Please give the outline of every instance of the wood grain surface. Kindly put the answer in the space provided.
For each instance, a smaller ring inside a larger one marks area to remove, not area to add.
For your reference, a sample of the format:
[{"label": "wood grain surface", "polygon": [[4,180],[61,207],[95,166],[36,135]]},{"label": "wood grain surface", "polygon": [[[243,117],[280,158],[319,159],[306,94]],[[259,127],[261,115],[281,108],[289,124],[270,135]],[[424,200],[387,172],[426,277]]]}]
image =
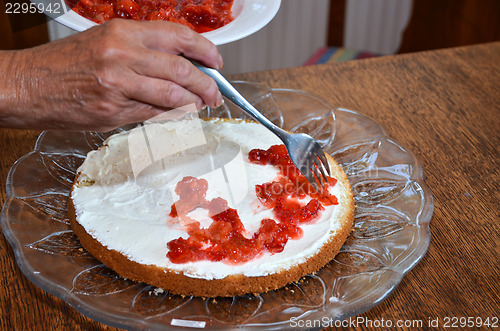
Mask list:
[{"label": "wood grain surface", "polygon": [[[241,74],[230,78],[259,82],[275,88],[302,89],[326,100],[335,106],[351,109],[366,114],[382,124],[389,136],[413,152],[422,163],[426,182],[433,192],[435,208],[431,224],[432,239],[428,252],[418,265],[407,274],[393,293],[378,305],[360,316],[373,321],[403,321],[422,320],[425,327],[430,320],[439,319],[441,327],[445,317],[499,317],[499,233],[500,177],[499,173],[500,113],[500,42],[472,46],[320,65]],[[83,316],[61,300],[42,291],[25,278],[17,266],[13,251],[3,236],[0,236],[0,330],[109,330],[113,329]],[[5,182],[9,169],[18,158],[32,150],[38,132],[30,131],[0,129],[0,203],[5,202]],[[358,329],[371,329],[362,323]]]}]

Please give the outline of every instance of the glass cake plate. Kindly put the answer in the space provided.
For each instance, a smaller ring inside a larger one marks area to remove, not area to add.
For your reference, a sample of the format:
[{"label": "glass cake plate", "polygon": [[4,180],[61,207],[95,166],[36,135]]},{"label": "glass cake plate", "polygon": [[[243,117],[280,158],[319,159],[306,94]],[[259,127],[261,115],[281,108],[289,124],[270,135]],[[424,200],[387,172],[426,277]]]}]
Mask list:
[{"label": "glass cake plate", "polygon": [[[290,131],[306,132],[315,137],[343,168],[351,181],[356,207],[354,229],[336,258],[318,272],[304,277],[298,282],[268,293],[227,298],[203,298],[175,295],[143,283],[138,283],[122,278],[95,259],[84,250],[70,228],[67,216],[67,199],[78,167],[90,150],[98,148],[111,133],[46,131],[41,134],[33,151],[16,161],[7,178],[7,198],[2,210],[1,225],[4,234],[12,246],[20,269],[34,284],[63,300],[88,317],[109,325],[131,329],[257,329],[276,330],[299,325],[332,326],[333,321],[345,319],[367,311],[388,296],[397,286],[405,274],[416,265],[426,252],[430,242],[429,225],[433,210],[433,198],[423,179],[423,171],[415,156],[386,135],[382,127],[371,119],[357,112],[340,108],[334,109],[322,100],[302,91],[269,88],[248,82],[232,82],[251,102],[275,123]],[[214,109],[206,108],[200,112],[200,117],[245,117],[238,109],[227,102],[223,106]]]}]

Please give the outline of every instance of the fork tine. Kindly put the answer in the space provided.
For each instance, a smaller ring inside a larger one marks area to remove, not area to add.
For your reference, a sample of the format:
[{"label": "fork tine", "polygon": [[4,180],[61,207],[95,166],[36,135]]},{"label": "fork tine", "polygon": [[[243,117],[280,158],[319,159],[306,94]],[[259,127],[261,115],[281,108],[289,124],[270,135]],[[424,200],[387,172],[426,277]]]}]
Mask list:
[{"label": "fork tine", "polygon": [[321,178],[324,182],[328,183],[328,177],[325,172],[325,165],[322,163],[318,161],[319,157],[318,155],[318,159],[314,160],[316,161],[314,162],[316,166],[320,171],[322,176]]},{"label": "fork tine", "polygon": [[320,173],[319,169],[318,171],[318,165],[317,167],[316,162],[314,162],[313,166],[310,168],[313,170],[314,174],[316,177],[316,182],[319,182],[323,191],[324,187],[325,189],[325,181]]},{"label": "fork tine", "polygon": [[301,171],[308,181],[319,194],[321,191],[319,186],[313,174],[309,168],[305,169],[302,169],[305,171]]},{"label": "fork tine", "polygon": [[[329,176],[331,176],[330,167],[328,161],[324,152],[321,148],[319,153],[319,155],[317,155],[321,162],[323,167],[325,168]],[[327,177],[326,175],[325,178]]]}]

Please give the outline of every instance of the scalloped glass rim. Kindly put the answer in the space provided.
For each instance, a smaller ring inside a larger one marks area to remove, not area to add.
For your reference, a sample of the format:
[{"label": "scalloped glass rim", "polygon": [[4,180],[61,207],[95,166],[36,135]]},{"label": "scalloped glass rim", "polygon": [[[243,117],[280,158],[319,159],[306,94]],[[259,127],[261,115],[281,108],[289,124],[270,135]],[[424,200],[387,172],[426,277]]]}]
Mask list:
[{"label": "scalloped glass rim", "polygon": [[[212,313],[211,309],[217,305],[205,302],[203,311],[193,314],[188,308],[199,298],[193,298],[173,309],[180,314],[184,311],[187,319],[209,321],[207,328],[224,329],[280,329],[289,325],[285,317],[294,317],[298,320],[344,319],[361,313],[378,304],[394,290],[406,273],[414,267],[425,254],[430,242],[429,225],[433,210],[432,194],[424,182],[422,167],[414,155],[389,138],[381,126],[371,119],[357,112],[341,108],[334,109],[328,103],[303,91],[284,89],[271,89],[258,84],[246,82],[234,82],[238,89],[273,121],[290,130],[306,131],[315,137],[340,163],[350,178],[357,205],[354,231],[336,258],[306,282],[293,285],[303,293],[311,289],[306,283],[316,283],[312,290],[320,292],[317,298],[306,300],[293,296],[293,290],[285,289],[257,296],[261,304],[243,323],[231,323]],[[94,133],[48,131],[40,135],[33,151],[16,161],[9,173],[6,186],[7,198],[2,209],[1,222],[3,233],[13,248],[19,268],[35,285],[65,301],[83,314],[97,321],[114,326],[129,328],[178,329],[167,322],[171,312],[139,316],[136,307],[103,310],[99,302],[105,300],[118,300],[117,295],[131,295],[133,303],[151,288],[144,284],[128,285],[117,292],[107,292],[103,295],[81,294],[74,290],[78,275],[100,264],[78,265],[79,257],[54,254],[33,248],[49,236],[67,233],[69,228],[62,219],[65,208],[57,199],[67,197],[72,173],[76,168],[74,162],[83,159],[84,150],[98,147],[106,135]],[[201,117],[245,117],[228,102],[220,108],[203,110]],[[34,259],[58,259],[61,270],[68,270],[67,280],[54,280],[54,276]],[[271,311],[261,311],[262,302],[268,303],[277,319],[264,317]],[[294,123],[289,123],[289,117],[301,118]],[[38,221],[43,223],[43,230],[37,230]],[[299,112],[307,106],[309,113]],[[30,217],[19,217],[21,211]]]},{"label": "scalloped glass rim", "polygon": [[[233,14],[235,18],[232,22],[218,29],[201,34],[218,46],[241,39],[250,35],[258,31],[268,24],[274,17],[280,8],[281,0],[234,0],[233,7]],[[98,24],[81,16],[68,8],[63,15],[54,15],[46,13],[60,23],[76,31],[83,31]],[[46,0],[30,0],[36,4],[45,4]]]}]

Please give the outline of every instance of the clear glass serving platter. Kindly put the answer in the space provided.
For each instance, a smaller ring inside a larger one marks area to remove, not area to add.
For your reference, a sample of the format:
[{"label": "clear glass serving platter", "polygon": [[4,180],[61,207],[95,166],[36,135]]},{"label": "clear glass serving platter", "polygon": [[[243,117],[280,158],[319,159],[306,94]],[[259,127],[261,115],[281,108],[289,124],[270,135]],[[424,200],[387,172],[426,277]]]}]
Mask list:
[{"label": "clear glass serving platter", "polygon": [[[356,207],[354,229],[337,257],[318,272],[278,290],[258,295],[247,295],[230,298],[203,298],[174,295],[143,283],[137,283],[122,278],[95,259],[84,250],[70,228],[67,216],[67,199],[78,167],[90,150],[98,148],[111,133],[47,131],[41,134],[33,151],[16,161],[7,178],[7,198],[2,210],[1,225],[4,234],[12,246],[20,269],[34,284],[65,301],[86,316],[109,325],[131,329],[258,329],[275,330],[302,325],[312,325],[318,328],[334,325],[332,321],[345,319],[366,311],[379,303],[393,291],[407,272],[416,265],[426,252],[430,242],[429,224],[433,210],[433,197],[424,182],[422,168],[413,154],[387,136],[381,126],[368,117],[354,111],[332,107],[322,100],[302,91],[269,88],[248,82],[234,82],[235,86],[259,109],[275,123],[290,131],[307,132],[317,139],[344,169],[352,185]],[[223,106],[215,109],[205,108],[199,117],[246,117],[227,101]]]}]

